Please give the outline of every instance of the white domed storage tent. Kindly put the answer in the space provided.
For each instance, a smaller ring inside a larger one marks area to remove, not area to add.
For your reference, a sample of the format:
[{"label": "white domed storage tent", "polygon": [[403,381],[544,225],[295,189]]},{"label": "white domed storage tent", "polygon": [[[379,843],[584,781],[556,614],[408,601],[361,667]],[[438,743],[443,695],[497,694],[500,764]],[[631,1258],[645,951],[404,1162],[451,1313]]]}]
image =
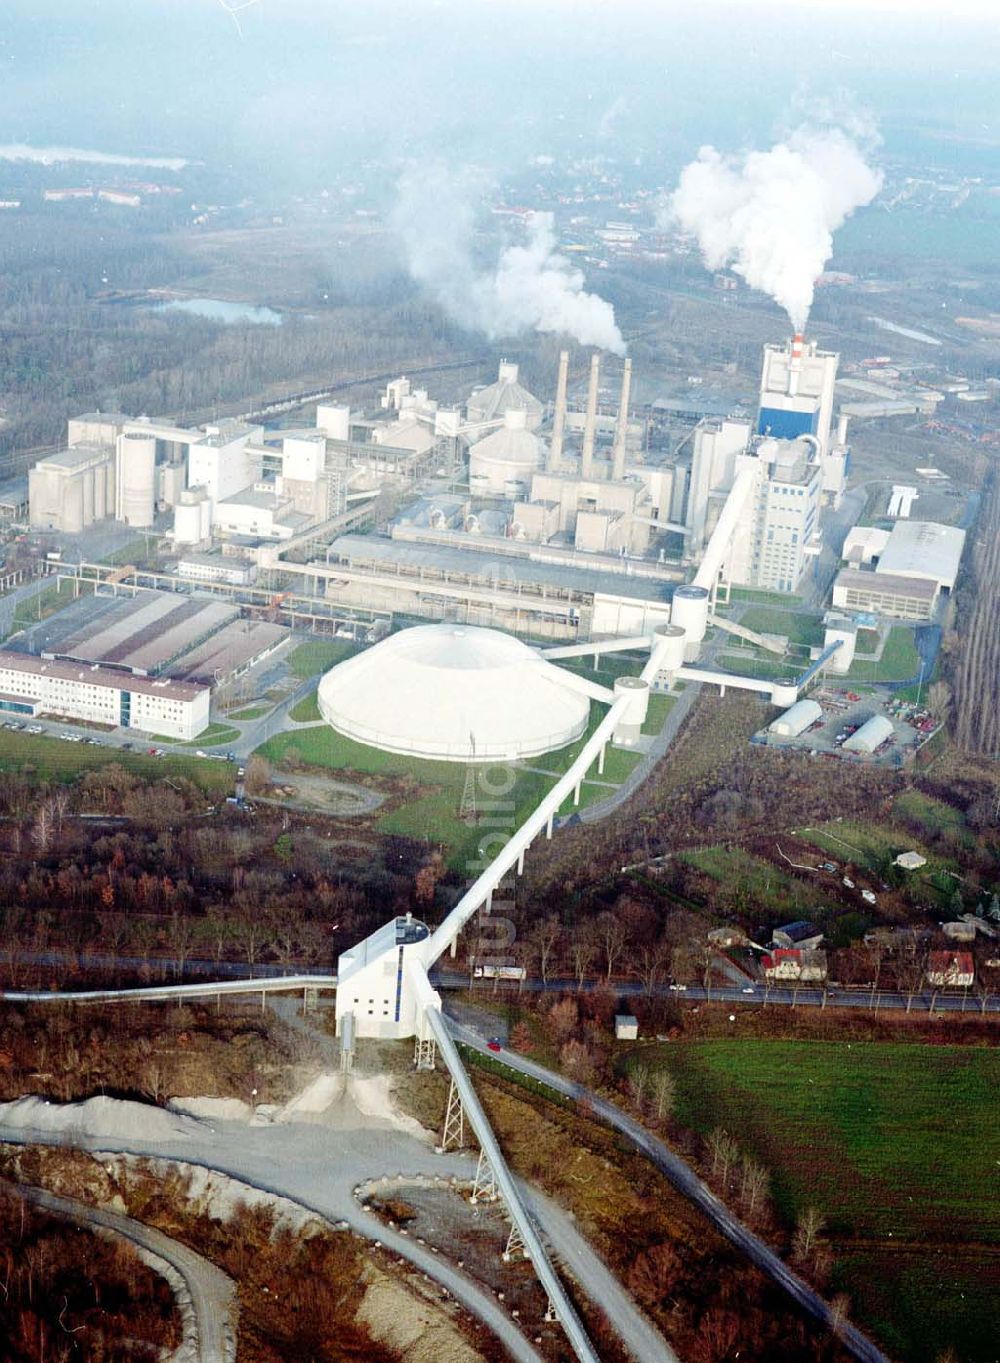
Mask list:
[{"label": "white domed storage tent", "polygon": [[795,703],[769,725],[769,731],[777,736],[796,737],[803,733],[814,723],[822,718],[822,709],[815,700],[803,698]]},{"label": "white domed storage tent", "polygon": [[885,716],[876,714],[870,718],[852,735],[845,740],[842,746],[845,751],[856,752],[871,755],[894,733],[892,722]]},{"label": "white domed storage tent", "polygon": [[322,717],[341,734],[384,750],[424,758],[460,762],[512,760],[534,756],[570,744],[586,730],[590,709],[587,683],[554,665],[516,638],[491,629],[440,624],[407,628],[338,665],[321,678],[317,701]]}]

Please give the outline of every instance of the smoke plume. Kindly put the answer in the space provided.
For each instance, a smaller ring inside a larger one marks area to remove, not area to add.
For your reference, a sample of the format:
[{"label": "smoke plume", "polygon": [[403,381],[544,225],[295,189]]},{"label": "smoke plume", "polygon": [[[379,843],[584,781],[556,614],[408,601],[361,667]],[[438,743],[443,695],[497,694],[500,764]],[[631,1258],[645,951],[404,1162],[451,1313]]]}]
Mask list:
[{"label": "smoke plume", "polygon": [[730,266],[750,285],[770,295],[788,313],[795,331],[803,331],[812,302],[815,282],[833,253],[832,235],[854,210],[871,202],[882,186],[882,174],[868,165],[857,143],[839,129],[818,130],[803,127],[767,152],[751,152],[740,162],[706,146],[682,172],[676,191],[668,199],[666,217],[695,236],[709,270]]},{"label": "smoke plume", "polygon": [[571,335],[580,345],[590,345],[623,354],[625,346],[610,303],[584,289],[584,276],[558,250],[551,213],[534,213],[528,221],[526,243],[504,247],[494,265],[485,265],[475,257],[475,217],[470,186],[458,184],[443,171],[405,174],[392,220],[404,243],[411,275],[432,293],[450,317],[460,325],[495,339],[528,330]]}]

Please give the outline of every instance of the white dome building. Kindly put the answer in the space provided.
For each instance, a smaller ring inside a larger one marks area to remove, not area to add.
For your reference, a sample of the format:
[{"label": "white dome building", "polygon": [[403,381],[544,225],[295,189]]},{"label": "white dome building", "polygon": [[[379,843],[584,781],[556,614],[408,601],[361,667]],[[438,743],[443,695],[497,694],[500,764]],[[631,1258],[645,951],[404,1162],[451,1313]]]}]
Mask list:
[{"label": "white dome building", "polygon": [[439,624],[406,628],[329,670],[318,686],[318,704],[321,715],[339,733],[381,749],[424,758],[460,762],[511,760],[530,757],[568,745],[584,732],[588,724],[592,686],[583,679],[553,665],[533,649],[513,637],[493,629]]},{"label": "white dome building", "polygon": [[503,427],[471,446],[469,456],[469,484],[471,492],[517,499],[523,498],[528,492],[532,474],[541,466],[543,455],[542,441],[526,427],[526,414],[522,409],[510,408],[505,414]]}]

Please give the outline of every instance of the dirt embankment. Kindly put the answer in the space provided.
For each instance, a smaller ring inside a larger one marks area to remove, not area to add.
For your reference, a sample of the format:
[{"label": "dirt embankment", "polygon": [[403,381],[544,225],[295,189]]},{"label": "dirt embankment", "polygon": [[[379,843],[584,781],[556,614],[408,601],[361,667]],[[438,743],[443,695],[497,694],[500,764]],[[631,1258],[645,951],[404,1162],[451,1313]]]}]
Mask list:
[{"label": "dirt embankment", "polygon": [[414,1271],[405,1269],[355,1235],[335,1227],[283,1198],[270,1196],[219,1173],[172,1163],[40,1147],[0,1147],[0,1174],[125,1213],[166,1233],[218,1265],[237,1282],[239,1305],[238,1343],[240,1363],[282,1363],[289,1358],[308,1358],[320,1363],[363,1360],[367,1363],[488,1363],[488,1347],[475,1328]]}]

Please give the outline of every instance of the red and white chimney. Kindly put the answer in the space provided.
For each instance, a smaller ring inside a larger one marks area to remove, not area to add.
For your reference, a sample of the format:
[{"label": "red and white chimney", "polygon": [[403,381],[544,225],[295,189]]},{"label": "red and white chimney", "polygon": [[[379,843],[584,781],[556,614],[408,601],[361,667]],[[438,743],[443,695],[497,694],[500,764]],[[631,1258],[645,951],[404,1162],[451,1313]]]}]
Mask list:
[{"label": "red and white chimney", "polygon": [[790,397],[797,394],[799,378],[801,372],[804,347],[804,337],[802,332],[795,332],[792,338],[790,349],[788,386],[787,392]]}]

